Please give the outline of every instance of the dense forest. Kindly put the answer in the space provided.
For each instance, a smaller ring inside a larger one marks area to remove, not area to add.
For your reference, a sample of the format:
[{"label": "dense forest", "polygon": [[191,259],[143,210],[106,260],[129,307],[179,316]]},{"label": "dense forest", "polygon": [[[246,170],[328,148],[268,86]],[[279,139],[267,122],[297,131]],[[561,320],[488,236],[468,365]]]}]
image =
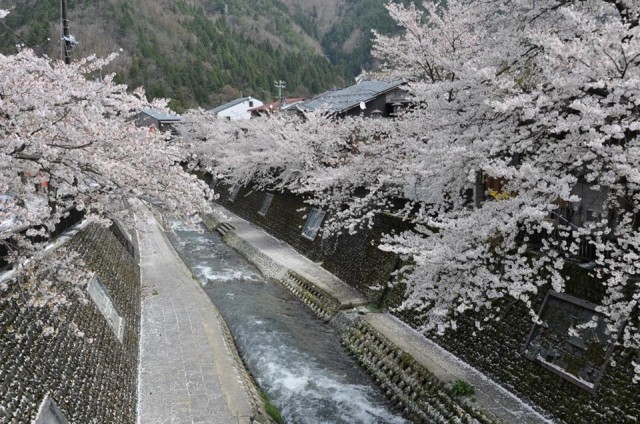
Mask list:
[{"label": "dense forest", "polygon": [[[383,34],[394,34],[398,32],[398,27],[392,19],[384,6],[388,2],[383,0],[344,0],[338,3],[335,8],[335,16],[331,16],[331,22],[322,29],[323,25],[318,14],[318,8],[316,4],[310,5],[306,10],[299,5],[306,3],[292,0],[292,13],[297,23],[303,28],[308,29],[309,34],[319,40],[324,51],[331,62],[335,65],[339,66],[343,74],[351,77],[357,75],[364,69],[369,70],[373,65],[371,55],[372,39],[370,30],[374,29]],[[411,4],[412,0],[397,0],[392,3]],[[319,2],[305,2],[310,4]]]},{"label": "dense forest", "polygon": [[[307,97],[332,88],[348,85],[359,72],[372,66],[370,54],[370,29],[375,28],[389,34],[397,30],[384,7],[385,0],[280,1],[276,0],[157,0],[122,1],[68,0],[71,32],[80,41],[74,52],[74,58],[95,53],[102,56],[121,49],[120,55],[108,70],[117,72],[117,80],[132,87],[143,86],[150,98],[167,97],[172,99],[171,106],[179,111],[195,106],[212,107],[242,95],[251,95],[267,101],[274,98],[273,80],[284,80],[287,84],[286,95]],[[0,0],[0,5],[12,10],[0,27],[0,52],[15,52],[17,44],[32,48],[38,53],[58,58],[60,49],[60,10],[58,0],[29,0],[18,2]]]}]

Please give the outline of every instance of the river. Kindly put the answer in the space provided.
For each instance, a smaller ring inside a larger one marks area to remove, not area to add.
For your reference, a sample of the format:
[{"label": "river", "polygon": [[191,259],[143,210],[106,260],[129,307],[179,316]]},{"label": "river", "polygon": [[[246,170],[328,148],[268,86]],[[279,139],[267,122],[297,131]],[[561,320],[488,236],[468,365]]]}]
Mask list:
[{"label": "river", "polygon": [[368,375],[363,372],[341,344],[339,333],[332,327],[319,321],[304,305],[279,283],[265,280],[256,268],[245,260],[241,255],[225,244],[219,235],[199,228],[172,221],[170,239],[183,260],[196,276],[228,324],[242,357],[261,388],[279,408],[285,423],[314,424],[324,423],[331,424],[397,424],[408,422],[390,410],[390,405]]}]

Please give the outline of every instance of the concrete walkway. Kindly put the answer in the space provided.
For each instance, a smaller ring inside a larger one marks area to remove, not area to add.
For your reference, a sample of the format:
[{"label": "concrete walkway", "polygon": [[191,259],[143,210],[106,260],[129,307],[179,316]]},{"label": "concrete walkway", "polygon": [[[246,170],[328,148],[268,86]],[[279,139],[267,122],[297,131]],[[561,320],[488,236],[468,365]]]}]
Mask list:
[{"label": "concrete walkway", "polygon": [[354,307],[364,305],[368,302],[359,292],[320,266],[299,253],[289,245],[277,239],[258,227],[241,218],[219,205],[213,204],[215,217],[222,222],[229,224],[233,227],[233,234],[275,263],[279,268],[271,272],[259,267],[269,277],[280,279],[287,270],[292,270],[332,296],[344,307]]},{"label": "concrete walkway", "polygon": [[143,291],[142,302],[138,407],[138,424],[170,424],[219,424],[250,423],[252,412],[251,398],[242,376],[242,370],[236,360],[235,349],[226,342],[222,319],[219,313],[171,246],[162,229],[149,209],[138,201],[133,201],[132,205],[137,226]]},{"label": "concrete walkway", "polygon": [[400,346],[404,352],[409,354],[443,383],[453,382],[457,380],[463,380],[473,385],[475,389],[473,406],[483,410],[496,421],[509,424],[513,423],[526,424],[551,423],[523,402],[480,372],[430,340],[418,333],[395,317],[386,314],[367,314],[361,318],[367,322],[396,346]]},{"label": "concrete walkway", "polygon": [[[395,345],[407,353],[444,383],[460,380],[468,382],[476,388],[474,407],[485,411],[498,422],[509,424],[517,423],[528,424],[546,424],[554,422],[539,414],[528,405],[477,370],[459,359],[398,319],[387,313],[366,313],[362,315],[364,308],[358,308],[358,316],[366,321]],[[256,250],[260,256],[267,257],[279,265],[281,274],[291,269],[336,297],[341,304],[359,305],[365,303],[364,298],[351,287],[299,253],[282,241],[278,240],[253,224],[241,218],[219,205],[214,205],[216,219],[233,226],[232,233]]]}]

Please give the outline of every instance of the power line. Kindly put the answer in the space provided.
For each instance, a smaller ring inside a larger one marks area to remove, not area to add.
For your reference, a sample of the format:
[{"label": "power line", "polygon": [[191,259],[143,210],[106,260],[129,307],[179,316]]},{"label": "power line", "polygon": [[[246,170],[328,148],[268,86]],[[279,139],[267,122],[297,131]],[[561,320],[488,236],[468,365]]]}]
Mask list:
[{"label": "power line", "polygon": [[34,48],[30,46],[29,46],[26,40],[23,39],[20,35],[7,25],[6,24],[3,20],[0,20],[0,24],[7,30],[18,40],[23,44],[30,48]]}]

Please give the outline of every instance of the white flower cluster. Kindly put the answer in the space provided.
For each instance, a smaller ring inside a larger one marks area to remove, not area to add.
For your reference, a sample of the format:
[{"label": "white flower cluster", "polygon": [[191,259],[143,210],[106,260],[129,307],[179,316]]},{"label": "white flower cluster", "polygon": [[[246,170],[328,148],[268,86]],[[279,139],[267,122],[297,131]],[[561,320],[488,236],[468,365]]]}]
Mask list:
[{"label": "white flower cluster", "polygon": [[[324,230],[349,233],[369,224],[377,212],[390,211],[415,222],[415,230],[386,238],[380,248],[404,256],[412,267],[400,272],[408,289],[405,307],[425,313],[425,329],[441,331],[454,327],[458,316],[468,310],[484,312],[483,324],[494,319],[496,299],[510,297],[522,302],[534,317],[533,302],[548,288],[562,292],[578,256],[589,259],[580,265],[607,288],[602,308],[615,330],[626,320],[623,344],[640,349],[638,307],[640,264],[640,2],[596,0],[578,2],[514,0],[509,2],[448,0],[445,7],[426,1],[421,8],[390,3],[387,10],[405,34],[391,37],[375,33],[374,54],[384,66],[380,77],[405,78],[412,105],[393,120],[369,120],[356,117],[338,118],[316,114],[228,123],[194,115],[194,150],[200,163],[209,171],[233,183],[251,183],[313,195],[313,202],[331,213]],[[409,199],[400,208],[394,198]]]}]

